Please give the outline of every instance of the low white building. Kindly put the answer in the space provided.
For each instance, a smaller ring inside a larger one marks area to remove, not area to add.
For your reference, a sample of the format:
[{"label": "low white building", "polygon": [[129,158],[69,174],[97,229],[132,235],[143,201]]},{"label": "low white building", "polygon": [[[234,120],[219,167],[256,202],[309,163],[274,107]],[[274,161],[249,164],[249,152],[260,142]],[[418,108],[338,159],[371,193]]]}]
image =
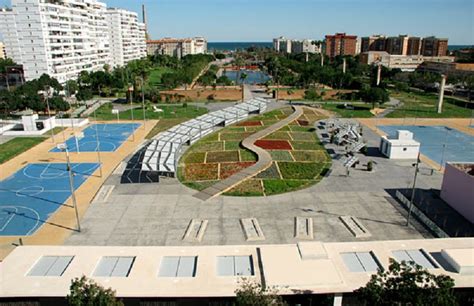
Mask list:
[{"label": "low white building", "polygon": [[413,139],[413,135],[410,131],[402,130],[398,130],[395,137],[389,136],[382,136],[381,139],[379,148],[382,154],[391,159],[417,159],[420,149],[420,143]]},{"label": "low white building", "polygon": [[432,62],[443,63],[453,63],[455,58],[450,56],[445,56],[433,57],[418,55],[394,55],[390,54],[385,51],[371,51],[367,52],[360,53],[360,61],[361,63],[370,65],[375,64],[380,64],[390,69],[395,69],[397,68],[403,71],[412,72],[422,65],[426,61]]},{"label": "low white building", "polygon": [[149,40],[146,42],[147,46],[147,51],[148,55],[166,55],[181,58],[187,55],[199,54],[203,54],[207,53],[207,40],[202,37],[195,37],[193,38],[186,38],[182,39],[170,38],[165,38],[157,40]]}]

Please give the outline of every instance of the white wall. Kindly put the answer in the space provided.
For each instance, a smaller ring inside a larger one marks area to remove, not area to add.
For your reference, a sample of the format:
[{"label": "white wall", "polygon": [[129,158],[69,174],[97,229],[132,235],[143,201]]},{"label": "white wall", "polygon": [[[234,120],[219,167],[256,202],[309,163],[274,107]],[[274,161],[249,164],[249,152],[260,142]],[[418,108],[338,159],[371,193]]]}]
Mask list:
[{"label": "white wall", "polygon": [[382,154],[391,159],[417,159],[420,148],[420,145],[412,144],[413,143],[407,144],[401,144],[397,142],[393,143],[388,139],[381,137],[380,150]]}]

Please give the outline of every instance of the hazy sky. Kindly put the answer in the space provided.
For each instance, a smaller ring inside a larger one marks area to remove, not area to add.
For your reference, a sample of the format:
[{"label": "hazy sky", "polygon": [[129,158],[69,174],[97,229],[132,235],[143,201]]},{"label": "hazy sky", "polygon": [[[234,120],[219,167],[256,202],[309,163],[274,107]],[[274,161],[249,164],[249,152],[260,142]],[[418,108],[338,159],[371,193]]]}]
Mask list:
[{"label": "hazy sky", "polygon": [[[146,4],[149,30],[152,38],[173,37],[204,36],[210,41],[270,41],[274,37],[282,35],[292,38],[306,38],[321,39],[325,34],[339,32],[363,36],[378,33],[390,35],[407,34],[423,36],[433,35],[449,38],[451,44],[474,44],[474,0],[468,0],[104,0],[109,6],[126,8],[141,13],[141,3]],[[0,0],[0,5],[10,4],[10,0]]]}]

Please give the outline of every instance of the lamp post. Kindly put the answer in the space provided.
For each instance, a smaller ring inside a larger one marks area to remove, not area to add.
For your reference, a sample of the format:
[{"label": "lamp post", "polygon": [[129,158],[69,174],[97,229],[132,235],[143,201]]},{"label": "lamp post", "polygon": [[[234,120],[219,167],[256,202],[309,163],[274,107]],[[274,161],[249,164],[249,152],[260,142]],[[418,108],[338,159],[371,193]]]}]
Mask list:
[{"label": "lamp post", "polygon": [[[98,130],[96,127],[95,131],[96,135],[97,149],[98,161],[99,165],[100,177],[102,177],[102,167],[100,151],[100,143]],[[96,116],[96,110],[94,107],[94,118],[98,118]]]},{"label": "lamp post", "polygon": [[413,207],[414,198],[415,194],[415,191],[417,176],[419,170],[420,156],[420,152],[418,152],[417,161],[415,165],[414,163],[415,169],[415,171],[413,183],[411,196],[410,200],[409,209],[408,213],[406,226],[409,226],[410,222],[411,215]]},{"label": "lamp post", "polygon": [[81,228],[80,223],[79,216],[75,194],[74,187],[74,180],[70,162],[69,153],[66,143],[62,143],[57,145],[58,149],[65,152],[66,154],[67,169],[69,176],[70,190],[73,203],[73,206],[75,210],[76,219],[77,225],[77,231],[81,233]]},{"label": "lamp post", "polygon": [[146,129],[146,115],[145,104],[144,87],[144,79],[142,75],[141,78],[141,83],[142,97],[142,101],[143,115],[144,125],[144,129]]},{"label": "lamp post", "polygon": [[130,107],[132,126],[131,125],[132,139],[132,143],[135,139],[134,138],[134,130],[133,125],[134,121],[133,104],[133,94],[134,90],[132,85],[131,87],[128,88],[129,92],[130,100]]}]

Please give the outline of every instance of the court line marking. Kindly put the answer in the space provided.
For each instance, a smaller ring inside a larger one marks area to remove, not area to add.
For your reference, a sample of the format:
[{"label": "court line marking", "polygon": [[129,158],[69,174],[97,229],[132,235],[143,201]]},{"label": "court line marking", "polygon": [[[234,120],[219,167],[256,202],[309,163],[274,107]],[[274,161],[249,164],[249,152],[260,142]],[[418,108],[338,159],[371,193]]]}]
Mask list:
[{"label": "court line marking", "polygon": [[[40,217],[39,213],[35,210],[34,209],[22,206],[8,206],[6,207],[15,208],[16,212],[18,212],[18,209],[16,208],[20,208],[31,211],[32,212],[37,216],[35,225],[24,235],[26,236],[31,235],[33,231],[35,231],[36,230],[38,225],[40,222]],[[13,214],[11,219],[12,219],[17,215]],[[16,235],[9,235],[12,236],[19,236],[18,234]],[[5,207],[1,207],[0,209],[2,209]],[[45,223],[48,221],[44,221]],[[2,236],[6,236],[8,235],[4,235]]]}]

